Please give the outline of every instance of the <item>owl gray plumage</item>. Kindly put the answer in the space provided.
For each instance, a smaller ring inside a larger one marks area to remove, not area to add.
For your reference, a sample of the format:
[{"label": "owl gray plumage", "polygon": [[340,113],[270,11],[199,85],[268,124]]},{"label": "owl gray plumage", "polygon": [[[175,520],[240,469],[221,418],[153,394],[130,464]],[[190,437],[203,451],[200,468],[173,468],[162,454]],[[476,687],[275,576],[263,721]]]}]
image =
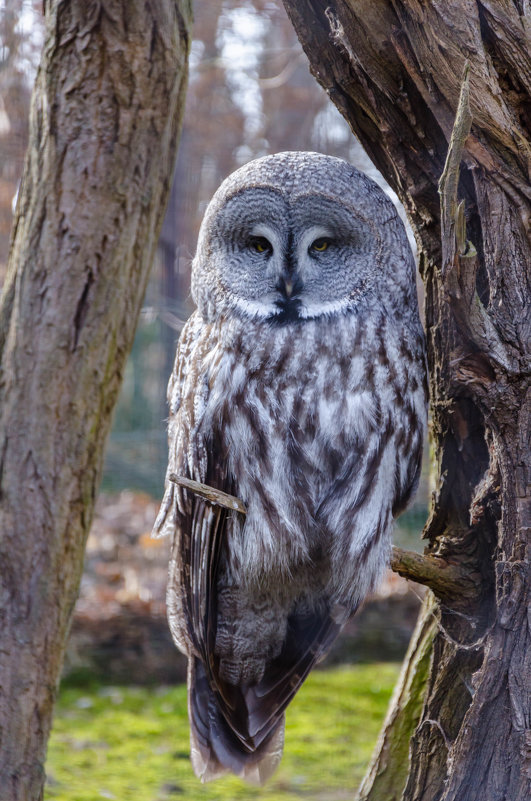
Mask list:
[{"label": "owl gray plumage", "polygon": [[[388,561],[393,518],[406,506],[418,482],[426,417],[426,387],[424,341],[417,308],[414,262],[403,225],[390,201],[372,180],[344,161],[314,153],[287,152],[252,161],[227,178],[215,194],[204,216],[192,270],[192,294],[197,307],[182,332],[168,392],[170,408],[168,481],[155,532],[172,536],[167,612],[173,637],[189,660],[189,707],[192,763],[198,776],[207,781],[229,770],[249,780],[262,782],[274,771],[282,752],[285,709],[316,661],[324,655],[346,620],[375,584]],[[170,473],[187,477],[239,497],[248,510],[245,517],[234,511],[221,514],[197,496],[169,480]]]}]

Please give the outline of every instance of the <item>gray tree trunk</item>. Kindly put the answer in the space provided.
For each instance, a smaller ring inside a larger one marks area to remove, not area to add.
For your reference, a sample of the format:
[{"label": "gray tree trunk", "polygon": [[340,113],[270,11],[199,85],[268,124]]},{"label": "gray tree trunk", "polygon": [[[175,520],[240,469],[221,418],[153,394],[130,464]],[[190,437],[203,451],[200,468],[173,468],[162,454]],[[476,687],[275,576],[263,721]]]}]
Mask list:
[{"label": "gray tree trunk", "polygon": [[[529,543],[531,516],[529,444],[531,427],[530,357],[531,83],[531,12],[528,0],[336,0],[332,5],[318,0],[283,0],[316,75],[405,206],[418,240],[421,273],[425,282],[434,454],[438,475],[432,511],[425,530],[430,563],[458,568],[464,580],[448,589],[441,580],[434,605],[424,611],[374,759],[360,793],[365,801],[522,801],[531,797],[531,651]],[[452,148],[453,160],[438,192],[452,133],[467,59],[470,63],[469,103],[473,122],[456,127]],[[466,203],[466,234],[457,200]],[[422,578],[415,569],[403,573]]]},{"label": "gray tree trunk", "polygon": [[53,0],[46,4],[47,34],[33,98],[28,152],[16,210],[8,273],[0,308],[0,678],[0,794],[3,801],[42,799],[46,746],[67,633],[82,568],[84,547],[101,473],[103,450],[164,213],[174,163],[186,84],[191,18],[190,0],[98,0]]}]

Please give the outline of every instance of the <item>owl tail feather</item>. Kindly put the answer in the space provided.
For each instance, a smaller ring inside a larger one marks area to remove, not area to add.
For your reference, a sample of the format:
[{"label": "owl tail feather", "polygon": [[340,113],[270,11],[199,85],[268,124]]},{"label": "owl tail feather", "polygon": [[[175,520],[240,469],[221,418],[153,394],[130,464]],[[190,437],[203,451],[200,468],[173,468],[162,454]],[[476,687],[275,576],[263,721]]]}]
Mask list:
[{"label": "owl tail feather", "polygon": [[281,759],[284,741],[284,716],[280,719],[278,724],[263,742],[255,749],[250,751],[241,743],[227,723],[217,704],[215,696],[209,685],[205,670],[201,662],[192,657],[189,661],[188,683],[189,713],[191,728],[191,761],[195,774],[204,782],[213,780],[228,772],[232,772],[252,784],[261,785],[274,773]]}]

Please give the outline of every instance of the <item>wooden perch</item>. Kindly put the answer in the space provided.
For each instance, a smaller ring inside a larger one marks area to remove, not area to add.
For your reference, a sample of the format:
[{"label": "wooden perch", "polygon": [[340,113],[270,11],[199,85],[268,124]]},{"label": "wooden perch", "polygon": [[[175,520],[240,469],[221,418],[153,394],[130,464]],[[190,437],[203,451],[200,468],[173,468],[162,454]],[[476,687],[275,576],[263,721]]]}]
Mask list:
[{"label": "wooden perch", "polygon": [[425,555],[393,546],[390,565],[391,569],[405,578],[427,586],[440,598],[446,601],[459,599],[460,603],[463,599],[477,596],[479,583],[479,577],[477,577],[464,567],[458,564],[449,562],[441,557],[430,555]]},{"label": "wooden perch", "polygon": [[[429,587],[439,597],[444,599],[469,597],[476,594],[477,588],[473,576],[464,568],[456,564],[451,563],[440,557],[425,555],[393,546],[390,565],[392,570],[406,578]],[[246,508],[242,501],[236,497],[207,485],[175,474],[170,474],[169,480],[200,497],[213,505],[236,511],[246,516]]]}]

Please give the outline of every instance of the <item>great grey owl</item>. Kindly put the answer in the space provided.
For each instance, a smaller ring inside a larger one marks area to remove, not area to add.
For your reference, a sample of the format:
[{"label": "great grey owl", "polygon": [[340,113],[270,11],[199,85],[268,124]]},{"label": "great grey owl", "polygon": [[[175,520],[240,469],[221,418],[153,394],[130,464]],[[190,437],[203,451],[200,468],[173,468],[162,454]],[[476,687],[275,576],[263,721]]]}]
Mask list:
[{"label": "great grey owl", "polygon": [[[403,225],[391,201],[373,181],[343,160],[314,153],[288,152],[257,159],[226,178],[207,207],[192,268],[192,294],[197,307],[182,332],[169,387],[169,461],[166,490],[154,531],[173,537],[167,600],[170,627],[177,646],[188,656],[192,763],[197,775],[206,781],[229,770],[251,781],[262,782],[273,772],[282,754],[285,710],[313,666],[326,652],[342,626],[376,582],[388,561],[393,518],[405,507],[417,487],[426,417],[426,387],[424,341],[417,306],[414,261]],[[208,502],[169,479],[174,474],[218,488],[243,501],[247,515],[229,511],[220,516]]]}]

